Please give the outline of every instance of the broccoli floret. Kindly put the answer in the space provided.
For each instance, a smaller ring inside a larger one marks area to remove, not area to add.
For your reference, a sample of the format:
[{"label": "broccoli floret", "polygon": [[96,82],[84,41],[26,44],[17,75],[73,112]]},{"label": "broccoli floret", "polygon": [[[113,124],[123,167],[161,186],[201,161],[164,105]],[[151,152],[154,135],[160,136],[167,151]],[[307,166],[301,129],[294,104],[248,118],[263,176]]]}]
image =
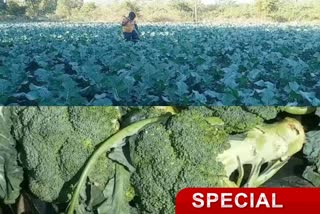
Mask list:
[{"label": "broccoli floret", "polygon": [[[13,121],[14,123],[14,136],[18,143],[22,164],[26,171],[29,182],[30,191],[40,199],[49,202],[57,200],[65,201],[67,196],[65,191],[69,191],[68,184],[72,182],[88,158],[99,144],[116,132],[119,128],[118,120],[120,116],[118,108],[112,107],[35,107],[21,108],[17,107],[14,111]],[[110,160],[104,157],[105,160],[101,160],[101,165],[97,166],[98,172],[106,171],[98,175],[92,174],[91,180],[99,182],[106,179],[101,179],[101,176],[113,175],[107,171],[112,170],[112,164],[104,164]]]},{"label": "broccoli floret", "polygon": [[243,107],[237,106],[219,107],[221,106],[215,107],[205,107],[190,107],[190,109],[195,109],[203,114],[204,116],[209,117],[211,116],[218,117],[224,122],[226,128],[225,130],[229,133],[239,133],[247,131],[258,125],[262,124],[266,120],[275,119],[280,110],[276,107]]},{"label": "broccoli floret", "polygon": [[245,108],[247,111],[252,113],[264,119],[265,120],[271,120],[277,117],[278,113],[280,112],[280,108],[272,106],[248,106],[250,107],[245,107]]},{"label": "broccoli floret", "polygon": [[[153,213],[154,210],[159,211],[154,213],[163,213],[168,210],[172,211],[174,209],[173,198],[171,194],[173,186],[178,178],[179,173],[183,166],[183,161],[176,158],[175,152],[171,145],[169,133],[166,130],[162,125],[154,125],[145,130],[145,134],[141,139],[134,151],[133,163],[136,168],[136,171],[132,177],[132,183],[135,187],[135,192],[140,203],[140,209]],[[149,200],[145,200],[145,197],[150,197]],[[160,136],[159,133],[163,133]],[[157,144],[160,146],[155,146]]]},{"label": "broccoli floret", "polygon": [[181,189],[185,187],[216,186],[223,186],[222,177],[226,175],[222,164],[215,161],[216,156],[228,147],[227,140],[228,135],[224,132],[222,128],[213,126],[198,112],[194,111],[186,111],[173,118],[165,125],[157,124],[147,128],[134,145],[132,158],[136,171],[132,176],[132,183],[135,188],[140,213],[173,213],[174,209],[174,199],[177,192]]},{"label": "broccoli floret", "polygon": [[[253,128],[235,140],[229,136],[227,127],[219,123],[215,124],[207,116],[211,113],[203,114],[205,109],[193,107],[173,116],[165,123],[152,125],[143,131],[131,146],[131,159],[136,170],[131,177],[131,182],[135,189],[136,197],[134,202],[140,213],[174,213],[175,196],[182,189],[188,187],[238,187],[242,186],[255,187],[263,183],[276,173],[294,153],[298,152],[302,147],[304,139],[304,131],[299,121],[289,118],[274,124],[261,124]],[[242,166],[246,164],[252,164],[252,172],[247,172],[247,181],[243,180],[244,171]],[[238,170],[239,177],[232,180],[231,173]],[[262,170],[261,166],[266,163],[270,164],[267,169]],[[232,107],[231,109],[241,110]]]},{"label": "broccoli floret", "polygon": [[231,106],[229,107],[213,107],[211,108],[213,116],[219,117],[220,118],[224,121],[225,125],[225,130],[229,133],[239,133],[247,131],[264,122],[264,119],[255,114],[250,112],[239,106]]}]

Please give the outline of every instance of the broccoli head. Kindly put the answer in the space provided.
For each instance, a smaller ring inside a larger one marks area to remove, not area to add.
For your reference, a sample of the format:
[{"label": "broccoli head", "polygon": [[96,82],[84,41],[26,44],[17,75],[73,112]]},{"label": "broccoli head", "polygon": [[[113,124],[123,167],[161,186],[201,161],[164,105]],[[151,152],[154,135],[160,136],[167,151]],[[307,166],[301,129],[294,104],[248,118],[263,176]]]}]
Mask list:
[{"label": "broccoli head", "polygon": [[278,111],[276,107],[247,107],[233,106],[227,107],[211,107],[212,115],[221,118],[224,122],[226,126],[226,131],[229,133],[239,133],[247,131],[253,128],[258,125],[262,124],[266,120],[268,120],[276,118]]},{"label": "broccoli head", "polygon": [[279,107],[269,106],[247,106],[249,107],[245,107],[245,108],[247,111],[252,113],[264,119],[265,120],[271,120],[277,117],[278,113],[279,113],[280,109]]},{"label": "broccoli head", "polygon": [[[29,182],[30,191],[40,199],[49,202],[57,200],[65,201],[67,196],[68,184],[72,184],[74,179],[89,157],[98,145],[116,132],[119,128],[118,120],[120,117],[119,109],[115,107],[30,107],[26,108],[18,107],[13,110],[14,137],[18,143],[22,164],[26,171]],[[103,156],[98,163],[102,163],[96,167],[98,173],[92,173],[90,178],[98,184],[103,181],[107,181],[106,177],[113,174],[107,172],[112,170],[112,164],[105,164],[112,161]]]},{"label": "broccoli head", "polygon": [[[286,162],[290,157],[301,149],[304,142],[304,132],[300,122],[290,117],[273,124],[268,124],[252,119],[253,124],[242,128],[253,127],[249,130],[237,136],[230,136],[228,125],[221,124],[219,119],[211,116],[216,115],[219,109],[212,114],[208,109],[193,107],[171,117],[167,122],[160,124],[155,124],[147,128],[135,139],[135,143],[131,144],[131,158],[136,170],[131,177],[131,181],[136,193],[135,204],[140,213],[173,213],[175,196],[182,189],[188,187],[239,187],[243,186],[256,187],[262,184],[277,172]],[[245,172],[243,168],[244,164],[251,164],[251,171]],[[251,113],[243,113],[253,118],[260,118]],[[239,175],[234,179],[232,175],[235,171]],[[262,170],[262,165],[267,163],[268,167]],[[225,117],[225,121],[230,124],[232,122]],[[245,112],[241,109],[234,108],[240,112]],[[234,115],[226,109],[227,114]]]},{"label": "broccoli head", "polygon": [[132,176],[132,183],[135,189],[139,203],[139,213],[173,213],[174,209],[174,199],[177,192],[181,189],[187,187],[214,186],[224,186],[223,178],[226,174],[222,164],[215,161],[215,157],[224,150],[228,148],[227,139],[228,135],[221,127],[212,125],[197,111],[192,110],[181,112],[178,117],[173,117],[165,124],[156,124],[149,127],[139,136],[132,150],[132,158],[136,171]]}]

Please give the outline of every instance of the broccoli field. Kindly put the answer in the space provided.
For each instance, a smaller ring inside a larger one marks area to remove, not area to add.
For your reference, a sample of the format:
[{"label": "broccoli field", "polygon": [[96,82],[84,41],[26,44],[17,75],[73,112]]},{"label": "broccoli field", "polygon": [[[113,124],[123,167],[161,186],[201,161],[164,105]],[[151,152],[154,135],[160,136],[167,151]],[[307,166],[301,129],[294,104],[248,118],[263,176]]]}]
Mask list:
[{"label": "broccoli field", "polygon": [[170,26],[160,25],[142,25],[140,29],[142,40],[136,44],[124,42],[121,36],[120,26],[108,24],[32,23],[24,24],[0,24],[0,105],[38,105],[128,105],[132,106],[141,105],[275,105],[320,105],[320,26],[255,25],[241,26],[224,25],[214,26],[174,25]]},{"label": "broccoli field", "polygon": [[[237,106],[221,107],[185,107],[165,106],[143,107],[120,107],[116,106],[102,107],[23,107],[0,107],[0,211],[11,214],[18,210],[28,213],[105,214],[121,213],[126,214],[145,214],[149,213],[174,214],[174,198],[181,189],[188,187],[249,187],[272,186],[320,187],[320,109],[315,107],[241,107]],[[297,159],[301,162],[299,171],[292,174],[284,170]]]}]

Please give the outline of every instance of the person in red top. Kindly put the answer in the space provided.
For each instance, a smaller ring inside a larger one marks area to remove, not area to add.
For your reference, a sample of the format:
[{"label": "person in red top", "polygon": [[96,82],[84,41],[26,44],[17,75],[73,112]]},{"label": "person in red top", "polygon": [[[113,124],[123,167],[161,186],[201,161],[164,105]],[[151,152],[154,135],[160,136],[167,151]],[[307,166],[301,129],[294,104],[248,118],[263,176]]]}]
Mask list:
[{"label": "person in red top", "polygon": [[121,25],[122,25],[123,34],[125,39],[125,40],[130,41],[136,42],[140,39],[139,36],[139,31],[138,26],[135,20],[136,16],[137,15],[133,12],[130,12],[128,17],[124,17],[124,18]]}]

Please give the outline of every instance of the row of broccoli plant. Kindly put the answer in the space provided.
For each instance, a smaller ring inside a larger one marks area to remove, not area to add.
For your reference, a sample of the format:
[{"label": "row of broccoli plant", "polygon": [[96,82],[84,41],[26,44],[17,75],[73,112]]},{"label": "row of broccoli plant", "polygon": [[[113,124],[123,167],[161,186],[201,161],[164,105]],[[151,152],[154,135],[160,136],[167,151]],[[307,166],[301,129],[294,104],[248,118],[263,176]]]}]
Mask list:
[{"label": "row of broccoli plant", "polygon": [[37,199],[57,205],[64,213],[119,213],[123,214],[148,213],[174,213],[175,197],[180,190],[186,187],[259,187],[273,176],[295,154],[303,149],[312,166],[306,169],[304,176],[316,186],[320,186],[320,132],[314,125],[311,129],[304,125],[303,118],[308,117],[317,122],[319,113],[315,107],[170,107],[166,107],[0,107],[0,197],[4,204],[13,204],[22,193],[27,192]]}]

